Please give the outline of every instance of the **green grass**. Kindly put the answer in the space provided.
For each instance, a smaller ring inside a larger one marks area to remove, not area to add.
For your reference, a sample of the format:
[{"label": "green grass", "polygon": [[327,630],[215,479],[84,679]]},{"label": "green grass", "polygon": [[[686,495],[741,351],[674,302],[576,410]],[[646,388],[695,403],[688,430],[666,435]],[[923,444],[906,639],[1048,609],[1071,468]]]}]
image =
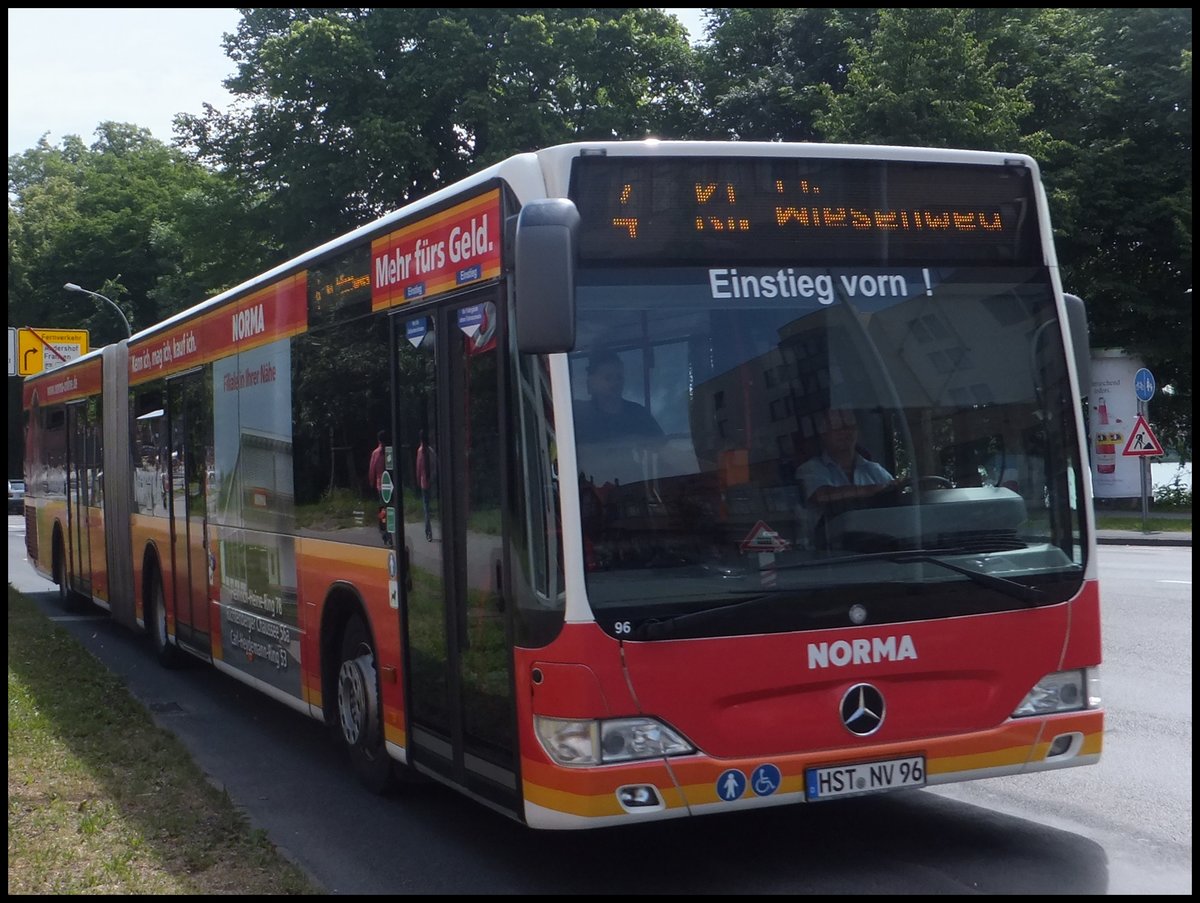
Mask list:
[{"label": "green grass", "polygon": [[125,686],[64,631],[50,624],[29,599],[8,587],[9,894],[319,894],[323,891],[273,848],[263,832],[253,829],[227,796],[208,783],[179,740],[155,725],[147,711],[129,695]]},{"label": "green grass", "polygon": [[1150,532],[1190,532],[1192,528],[1190,510],[1185,517],[1166,517],[1154,512],[1149,513],[1143,527],[1143,519],[1140,511],[1116,511],[1096,510],[1096,529],[1106,530],[1141,531],[1146,530]]}]

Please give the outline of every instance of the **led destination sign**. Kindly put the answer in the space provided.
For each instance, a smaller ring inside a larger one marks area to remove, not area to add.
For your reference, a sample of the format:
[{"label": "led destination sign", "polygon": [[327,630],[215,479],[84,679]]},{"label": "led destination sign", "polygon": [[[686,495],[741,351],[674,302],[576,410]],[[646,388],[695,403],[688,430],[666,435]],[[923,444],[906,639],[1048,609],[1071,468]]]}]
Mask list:
[{"label": "led destination sign", "polygon": [[966,263],[1035,265],[1042,263],[1031,172],[1022,166],[811,158],[681,157],[651,158],[588,156],[574,160],[570,193],[581,214],[580,254],[585,263],[649,259],[661,263],[731,262],[780,262],[821,265],[842,262],[892,264]]}]

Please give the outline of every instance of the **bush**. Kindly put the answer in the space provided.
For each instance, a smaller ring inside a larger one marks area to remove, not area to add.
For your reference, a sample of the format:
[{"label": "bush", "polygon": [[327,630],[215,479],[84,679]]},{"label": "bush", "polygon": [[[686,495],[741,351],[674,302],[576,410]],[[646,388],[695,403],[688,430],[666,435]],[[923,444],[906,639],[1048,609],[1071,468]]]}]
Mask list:
[{"label": "bush", "polygon": [[1182,475],[1180,474],[1169,484],[1157,487],[1154,491],[1154,507],[1159,510],[1190,510],[1192,505],[1192,490],[1182,482]]}]

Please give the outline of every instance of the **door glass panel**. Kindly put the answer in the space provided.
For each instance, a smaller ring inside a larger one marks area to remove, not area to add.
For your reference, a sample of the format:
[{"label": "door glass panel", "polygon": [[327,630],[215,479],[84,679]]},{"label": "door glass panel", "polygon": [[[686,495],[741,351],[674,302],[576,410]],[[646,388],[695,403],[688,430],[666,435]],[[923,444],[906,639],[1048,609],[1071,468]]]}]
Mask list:
[{"label": "door glass panel", "polygon": [[463,464],[455,483],[463,488],[460,509],[465,526],[463,638],[460,663],[463,692],[464,727],[469,750],[484,754],[494,750],[506,764],[512,751],[512,708],[507,637],[498,577],[502,552],[501,531],[501,443],[499,433],[499,373],[495,331],[496,305],[491,301],[454,311],[460,334],[451,344],[457,344],[455,387],[456,421],[462,420]]},{"label": "door glass panel", "polygon": [[207,536],[207,482],[211,477],[213,457],[210,399],[210,371],[184,376],[168,384],[170,449],[169,458],[169,500],[172,522],[175,601],[175,618],[182,638],[199,648],[206,649],[208,644],[208,587],[212,563],[209,559]]},{"label": "door glass panel", "polygon": [[440,495],[441,459],[437,445],[436,329],[433,317],[410,317],[396,324],[397,396],[398,425],[396,471],[400,474],[402,539],[408,566],[406,602],[408,622],[412,720],[449,737],[451,732],[448,675],[446,592],[443,571],[443,536]]},{"label": "door glass panel", "polygon": [[69,521],[72,536],[73,586],[81,592],[90,592],[90,550],[87,508],[89,504],[89,464],[87,407],[83,403],[68,407],[71,439],[70,456],[70,485],[68,495],[70,508]]}]

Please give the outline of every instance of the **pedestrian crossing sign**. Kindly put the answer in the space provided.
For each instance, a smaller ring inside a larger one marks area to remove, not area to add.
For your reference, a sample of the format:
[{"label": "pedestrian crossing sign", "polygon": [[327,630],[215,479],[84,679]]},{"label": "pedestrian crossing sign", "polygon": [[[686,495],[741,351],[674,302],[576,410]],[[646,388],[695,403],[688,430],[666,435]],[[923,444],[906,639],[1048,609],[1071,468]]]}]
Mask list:
[{"label": "pedestrian crossing sign", "polygon": [[1142,415],[1138,414],[1132,431],[1122,453],[1123,456],[1160,456],[1165,454],[1164,450]]}]

